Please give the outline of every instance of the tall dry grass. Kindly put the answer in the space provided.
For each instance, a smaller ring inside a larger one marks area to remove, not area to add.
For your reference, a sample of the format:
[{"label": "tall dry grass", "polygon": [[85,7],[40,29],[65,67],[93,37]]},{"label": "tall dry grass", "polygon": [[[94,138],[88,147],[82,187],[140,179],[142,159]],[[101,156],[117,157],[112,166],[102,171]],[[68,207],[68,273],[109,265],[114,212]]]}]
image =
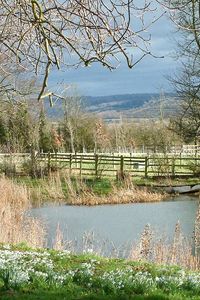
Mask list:
[{"label": "tall dry grass", "polygon": [[195,249],[194,247],[195,255],[197,255],[199,254],[200,256],[200,203],[198,209],[196,216],[194,230],[194,241]]},{"label": "tall dry grass", "polygon": [[65,241],[62,232],[59,227],[56,233],[56,237],[53,246],[54,249],[61,250],[66,250],[73,253],[92,253],[97,255],[120,258],[122,257],[132,261],[141,261],[153,263],[160,265],[176,265],[190,270],[199,271],[200,269],[200,253],[194,253],[194,240],[190,240],[184,237],[181,231],[180,225],[178,222],[175,227],[173,240],[169,241],[164,235],[160,237],[156,237],[156,235],[149,225],[146,225],[138,241],[133,244],[131,248],[128,244],[117,247],[112,241],[104,240],[98,240],[93,232],[85,233],[80,241],[72,240]]},{"label": "tall dry grass", "polygon": [[100,196],[91,191],[83,182],[79,181],[79,186],[78,193],[74,191],[73,187],[73,183],[69,179],[67,182],[69,192],[68,197],[68,204],[75,205],[86,205],[91,206],[95,205],[114,204],[142,203],[143,202],[157,202],[161,201],[166,197],[167,193],[153,192],[150,191],[146,188],[139,188],[134,185],[131,180],[125,181],[122,187],[116,187],[114,184],[112,187],[112,192],[107,195]]},{"label": "tall dry grass", "polygon": [[95,205],[112,204],[124,204],[128,203],[149,202],[153,202],[162,201],[166,196],[166,194],[158,192],[152,192],[145,188],[139,188],[134,185],[132,181],[128,180],[124,182],[123,187],[116,187],[116,185],[112,185],[112,192],[107,195],[101,196],[94,193],[91,188],[86,185],[82,179],[76,178],[71,179],[69,175],[57,173],[51,176],[47,179],[41,179],[38,185],[29,184],[30,189],[31,201],[34,206],[40,206],[46,202],[59,203],[65,203],[71,205],[86,205],[91,206]]},{"label": "tall dry grass", "polygon": [[45,240],[45,231],[42,223],[38,220],[27,215],[27,211],[30,207],[30,199],[28,191],[24,186],[20,186],[14,183],[12,180],[4,178],[0,178],[0,242],[5,243],[16,243],[25,242],[29,245],[35,247],[40,247],[44,246]]},{"label": "tall dry grass", "polygon": [[145,202],[157,202],[163,200],[165,196],[163,194],[150,192],[149,191],[145,189],[143,190],[136,188],[129,190],[127,190],[123,188],[119,189],[116,189],[110,194],[106,196],[99,196],[90,191],[88,193],[87,191],[75,197],[71,196],[68,199],[67,203],[71,205],[83,205],[92,206],[96,205],[117,204],[140,203]]},{"label": "tall dry grass", "polygon": [[[200,242],[199,237],[195,236],[195,230],[194,232],[194,236],[189,239],[185,237],[182,232],[180,223],[178,221],[175,227],[173,239],[170,242],[164,235],[158,238],[151,228],[150,225],[146,225],[138,243],[134,244],[130,252],[129,259],[139,261],[144,260],[157,263],[157,264],[178,265],[185,268],[193,270],[200,270]],[[196,227],[198,222],[198,228],[200,225],[200,208],[196,217]]]},{"label": "tall dry grass", "polygon": [[47,179],[40,179],[39,184],[36,185],[30,181],[29,185],[28,183],[30,195],[32,205],[38,207],[39,207],[45,203],[49,202],[53,203],[62,203],[66,202],[66,196],[63,190],[62,184],[62,180],[61,175],[58,174],[51,176]]}]

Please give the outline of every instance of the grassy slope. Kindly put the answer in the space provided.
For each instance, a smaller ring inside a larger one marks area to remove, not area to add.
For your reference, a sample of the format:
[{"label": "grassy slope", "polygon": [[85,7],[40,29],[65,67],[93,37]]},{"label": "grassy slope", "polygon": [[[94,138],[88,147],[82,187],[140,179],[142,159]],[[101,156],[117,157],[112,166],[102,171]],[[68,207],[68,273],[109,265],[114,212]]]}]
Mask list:
[{"label": "grassy slope", "polygon": [[[53,250],[33,250],[23,246],[12,247],[8,250],[1,244],[0,253],[0,299],[4,300],[13,299],[21,300],[26,299],[62,300],[79,299],[92,299],[96,300],[111,299],[113,300],[118,299],[124,300],[129,299],[158,299],[163,300],[172,299],[176,300],[187,299],[200,299],[200,282],[193,285],[194,278],[199,274],[192,272],[184,271],[177,267],[158,266],[142,262],[132,262],[119,259],[107,259],[89,254],[75,255],[70,254]],[[32,266],[33,270],[28,283],[23,283],[15,284],[21,275],[21,271],[24,271]],[[74,274],[60,283],[55,274],[66,274],[70,269]],[[49,275],[45,280],[35,275],[38,271]],[[6,257],[7,269],[2,267],[4,258]],[[165,280],[157,282],[157,278],[165,278]],[[17,279],[13,276],[14,272],[17,272]],[[131,273],[133,275],[132,279],[128,280]],[[135,277],[139,276],[135,283]],[[149,277],[153,283],[149,283]],[[186,279],[182,277],[183,272]],[[4,251],[7,253],[5,257]]]}]

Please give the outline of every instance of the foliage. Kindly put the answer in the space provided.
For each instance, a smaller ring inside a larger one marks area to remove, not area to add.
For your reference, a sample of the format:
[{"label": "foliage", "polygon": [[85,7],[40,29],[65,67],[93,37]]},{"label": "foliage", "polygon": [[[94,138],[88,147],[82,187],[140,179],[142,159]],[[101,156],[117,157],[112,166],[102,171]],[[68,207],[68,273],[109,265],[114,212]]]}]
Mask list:
[{"label": "foliage", "polygon": [[5,102],[2,106],[2,110],[0,114],[0,143],[5,152],[21,152],[30,150],[31,145],[35,143],[34,136],[35,129],[36,125],[33,115],[32,116],[28,107],[28,102],[24,101],[20,102],[15,102],[11,101],[9,102]]}]

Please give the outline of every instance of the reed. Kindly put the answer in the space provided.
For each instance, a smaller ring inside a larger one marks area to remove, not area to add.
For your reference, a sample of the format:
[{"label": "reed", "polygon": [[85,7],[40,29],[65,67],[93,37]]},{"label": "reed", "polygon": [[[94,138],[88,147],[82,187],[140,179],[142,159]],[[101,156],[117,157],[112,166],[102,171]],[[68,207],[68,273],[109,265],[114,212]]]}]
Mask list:
[{"label": "reed", "polygon": [[106,257],[125,258],[131,261],[146,262],[154,263],[161,266],[169,265],[182,267],[189,270],[198,271],[200,270],[200,253],[196,254],[194,252],[194,240],[190,240],[184,237],[179,223],[177,223],[174,230],[174,236],[172,240],[167,239],[164,235],[159,237],[156,234],[152,229],[150,225],[146,225],[139,239],[130,248],[129,244],[118,247],[111,241],[105,240],[98,240],[98,239],[93,232],[85,233],[82,238],[82,240],[72,240],[64,241],[62,232],[59,227],[57,229],[55,242],[53,245],[53,249],[65,250],[71,253],[87,253],[104,256]]},{"label": "reed", "polygon": [[65,203],[71,205],[86,205],[91,206],[95,205],[112,204],[124,204],[128,203],[149,202],[154,202],[161,201],[165,198],[167,194],[158,192],[152,192],[146,188],[141,188],[137,187],[130,181],[125,181],[122,187],[118,187],[114,183],[111,188],[111,192],[105,195],[100,195],[95,193],[82,179],[78,178],[72,178],[67,174],[62,174],[58,173],[48,177],[50,178],[40,179],[36,184],[29,181],[28,186],[32,205],[38,207],[45,203],[49,202],[54,203]]},{"label": "reed", "polygon": [[29,245],[35,247],[40,247],[44,246],[45,242],[45,231],[42,222],[35,218],[33,218],[27,215],[27,212],[30,207],[30,196],[28,191],[26,187],[15,184],[12,180],[4,178],[0,178],[0,242],[7,243],[18,243],[25,242]]},{"label": "reed", "polygon": [[55,174],[46,179],[40,179],[36,184],[30,180],[28,183],[28,187],[30,195],[31,202],[34,207],[39,207],[45,203],[49,202],[56,203],[64,203],[66,200],[66,196],[63,189],[61,176],[59,174]]},{"label": "reed", "polygon": [[200,254],[200,203],[198,209],[196,216],[194,230],[194,237],[195,253],[196,255]]},{"label": "reed", "polygon": [[200,270],[200,259],[199,252],[197,253],[194,252],[194,239],[189,239],[184,237],[182,233],[180,224],[181,223],[177,222],[174,232],[174,237],[170,242],[164,235],[158,238],[148,224],[141,235],[139,242],[134,244],[131,249],[129,256],[129,260],[140,261],[144,261],[144,260],[158,264],[165,265],[176,265],[192,270]]},{"label": "reed", "polygon": [[152,192],[145,188],[139,188],[135,186],[132,182],[124,183],[123,187],[116,187],[116,185],[112,185],[112,191],[107,195],[100,196],[91,191],[81,180],[78,185],[78,183],[75,185],[79,187],[78,191],[74,192],[73,187],[69,190],[68,198],[67,203],[73,205],[86,205],[91,206],[95,205],[114,204],[142,203],[143,202],[157,202],[161,201],[166,198],[167,193]]}]

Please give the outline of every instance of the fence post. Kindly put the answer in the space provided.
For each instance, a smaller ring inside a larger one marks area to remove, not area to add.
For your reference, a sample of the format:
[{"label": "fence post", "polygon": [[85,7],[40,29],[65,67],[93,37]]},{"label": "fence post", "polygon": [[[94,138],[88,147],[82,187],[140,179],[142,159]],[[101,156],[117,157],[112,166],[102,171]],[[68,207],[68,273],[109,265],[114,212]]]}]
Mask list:
[{"label": "fence post", "polygon": [[69,157],[69,173],[71,176],[72,166],[72,154],[70,154]]},{"label": "fence post", "polygon": [[172,161],[172,176],[175,176],[175,158],[173,156]]},{"label": "fence post", "polygon": [[145,178],[149,177],[148,176],[148,158],[146,155],[145,160]]},{"label": "fence post", "polygon": [[96,154],[95,157],[95,175],[97,179],[98,176],[98,154]]},{"label": "fence post", "polygon": [[31,177],[34,178],[36,177],[36,171],[37,167],[36,163],[37,165],[36,159],[36,155],[33,147],[31,147]]},{"label": "fence post", "polygon": [[47,166],[47,170],[48,176],[50,174],[51,170],[51,154],[52,153],[48,152],[48,159]]},{"label": "fence post", "polygon": [[80,180],[82,177],[82,154],[80,157]]},{"label": "fence post", "polygon": [[56,165],[56,171],[58,167],[58,162],[57,151],[55,153]]},{"label": "fence post", "polygon": [[122,179],[124,175],[124,159],[123,155],[121,155],[120,160],[120,175]]}]

